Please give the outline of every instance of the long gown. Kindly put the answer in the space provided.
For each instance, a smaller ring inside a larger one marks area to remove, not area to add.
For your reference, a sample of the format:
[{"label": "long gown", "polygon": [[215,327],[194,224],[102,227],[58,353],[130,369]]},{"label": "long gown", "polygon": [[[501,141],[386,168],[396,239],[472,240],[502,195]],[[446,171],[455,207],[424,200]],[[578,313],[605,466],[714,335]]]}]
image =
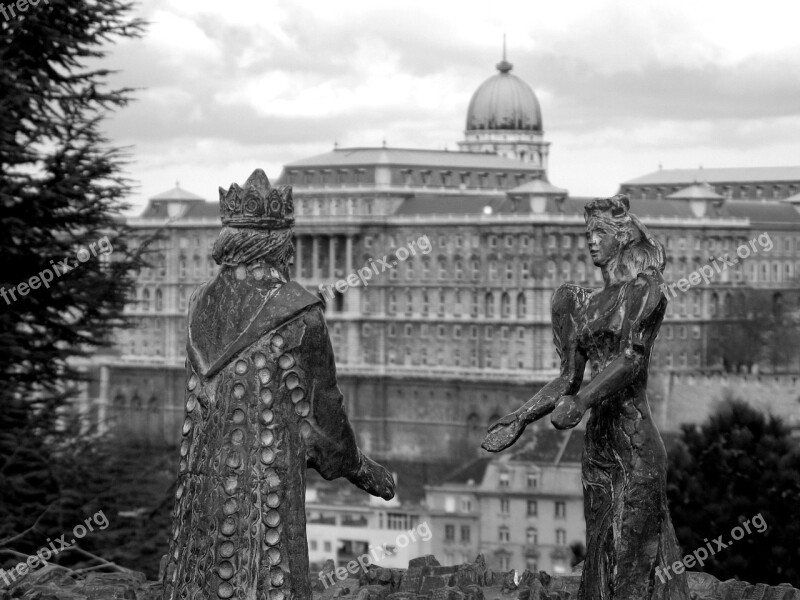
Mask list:
[{"label": "long gown", "polygon": [[241,600],[307,600],[311,598],[304,507],[306,465],[316,468],[326,479],[353,475],[358,469],[360,453],[338,389],[333,354],[319,300],[294,282],[237,280],[232,269],[225,269],[195,293],[190,306],[188,354],[186,365],[186,409],[171,539],[165,578],[164,600],[206,600],[235,598]]},{"label": "long gown", "polygon": [[630,385],[593,407],[587,425],[582,463],[585,517],[587,528],[587,550],[579,594],[581,600],[688,600],[689,596],[684,576],[658,577],[656,571],[680,559],[680,551],[668,511],[666,495],[666,452],[649,410],[646,391],[650,353],[666,308],[666,300],[659,286],[660,275],[648,273],[601,293],[571,284],[561,285],[553,299],[554,338],[563,363],[582,366],[583,362],[574,360],[575,353],[580,353],[590,362],[593,379],[619,356],[631,357],[631,364],[639,363]]}]

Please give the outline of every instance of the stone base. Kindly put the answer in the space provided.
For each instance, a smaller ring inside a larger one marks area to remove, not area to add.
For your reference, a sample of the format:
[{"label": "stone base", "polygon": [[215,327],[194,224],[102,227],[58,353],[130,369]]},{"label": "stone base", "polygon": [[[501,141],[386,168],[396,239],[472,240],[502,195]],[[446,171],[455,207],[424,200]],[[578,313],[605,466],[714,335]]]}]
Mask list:
[{"label": "stone base", "polygon": [[[475,563],[444,567],[431,555],[411,560],[407,569],[393,569],[370,566],[360,578],[346,579],[326,586],[318,577],[313,580],[314,591],[312,600],[485,600],[569,600],[577,598],[580,575],[551,576],[544,572],[534,573],[527,570],[519,576],[515,572],[497,573],[487,569],[482,556],[477,557]],[[28,575],[11,587],[0,590],[0,600],[20,599],[25,600],[160,600],[161,586],[160,582],[148,582],[143,574],[131,571],[122,573],[90,573],[85,576],[75,576],[69,570],[51,565]],[[701,572],[689,572],[689,588],[694,600],[800,600],[800,591],[787,584],[772,587],[764,584],[753,585],[735,580],[721,582],[712,576]]]}]

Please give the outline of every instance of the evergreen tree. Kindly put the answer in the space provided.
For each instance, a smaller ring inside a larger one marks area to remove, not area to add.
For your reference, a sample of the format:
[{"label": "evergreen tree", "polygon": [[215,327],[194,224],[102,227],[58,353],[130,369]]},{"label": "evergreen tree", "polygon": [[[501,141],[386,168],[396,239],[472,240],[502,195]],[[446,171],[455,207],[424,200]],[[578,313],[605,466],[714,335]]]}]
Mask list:
[{"label": "evergreen tree", "polygon": [[40,547],[46,536],[73,527],[73,511],[84,517],[92,514],[81,497],[81,482],[70,469],[76,437],[82,432],[70,417],[70,400],[84,375],[75,361],[108,344],[114,327],[125,326],[122,308],[132,288],[132,273],[140,267],[140,258],[126,246],[126,230],[120,217],[131,184],[122,173],[125,157],[121,150],[111,146],[100,130],[104,115],[127,104],[131,90],[107,88],[108,70],[97,67],[111,42],[140,35],[142,23],[129,17],[132,4],[118,0],[51,0],[34,3],[6,3],[0,23],[0,252],[4,264],[0,276],[0,506],[0,546],[28,541]]},{"label": "evergreen tree", "polygon": [[[686,556],[697,549],[710,547],[715,552],[703,567],[695,566],[695,570],[704,570],[722,580],[735,578],[755,583],[779,584],[786,582],[800,587],[800,517],[797,512],[800,501],[800,452],[786,427],[773,416],[766,417],[740,400],[729,400],[701,427],[683,426],[681,443],[670,455],[668,490],[671,513],[677,536]],[[719,536],[727,547],[721,548],[713,540]],[[750,519],[750,534],[741,524]],[[744,528],[732,534],[735,527]]]}]

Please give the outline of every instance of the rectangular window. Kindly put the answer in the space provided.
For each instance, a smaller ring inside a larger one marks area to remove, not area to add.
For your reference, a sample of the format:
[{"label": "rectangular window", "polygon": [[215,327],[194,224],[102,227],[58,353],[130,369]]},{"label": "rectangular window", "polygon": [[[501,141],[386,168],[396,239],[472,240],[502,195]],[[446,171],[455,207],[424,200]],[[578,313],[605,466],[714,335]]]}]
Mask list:
[{"label": "rectangular window", "polygon": [[455,526],[451,524],[447,524],[446,526],[445,524],[445,540],[448,541],[455,541]]},{"label": "rectangular window", "polygon": [[527,516],[538,516],[538,502],[535,500],[527,500]]},{"label": "rectangular window", "polygon": [[565,502],[561,501],[557,501],[555,504],[555,518],[562,519],[566,518],[566,507]]}]

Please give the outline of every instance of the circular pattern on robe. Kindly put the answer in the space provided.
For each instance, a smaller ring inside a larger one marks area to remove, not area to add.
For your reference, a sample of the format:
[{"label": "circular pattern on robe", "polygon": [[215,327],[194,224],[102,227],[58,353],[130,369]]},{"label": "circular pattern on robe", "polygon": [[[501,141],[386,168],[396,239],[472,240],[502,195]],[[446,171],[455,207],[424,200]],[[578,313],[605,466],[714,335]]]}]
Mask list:
[{"label": "circular pattern on robe", "polygon": [[232,515],[236,512],[238,508],[238,502],[232,498],[225,501],[223,505],[223,511],[226,516]]},{"label": "circular pattern on robe", "polygon": [[283,585],[284,581],[284,575],[283,571],[279,568],[272,568],[271,571],[271,577],[270,577],[272,585],[277,587]]},{"label": "circular pattern on robe", "polygon": [[229,541],[224,541],[220,546],[219,552],[221,557],[228,558],[232,557],[235,551],[235,547],[233,543]]},{"label": "circular pattern on robe", "polygon": [[269,429],[266,429],[261,431],[260,437],[262,445],[266,446],[270,446],[274,441],[274,435],[273,431]]},{"label": "circular pattern on robe", "polygon": [[187,462],[185,459],[181,459],[179,464],[179,468],[180,472],[183,472],[187,470],[188,466]]},{"label": "circular pattern on robe", "polygon": [[192,374],[189,378],[189,379],[187,383],[187,388],[189,391],[193,391],[196,387],[198,382],[198,377],[194,374]]},{"label": "circular pattern on robe", "polygon": [[268,507],[273,508],[277,508],[280,503],[280,499],[277,493],[272,492],[268,494],[267,499],[267,503]]},{"label": "circular pattern on robe", "polygon": [[270,600],[283,600],[285,599],[285,595],[283,591],[279,590],[271,590],[269,596]]},{"label": "circular pattern on robe", "polygon": [[268,369],[262,369],[258,371],[259,382],[260,381],[262,385],[266,385],[272,380],[272,375]]},{"label": "circular pattern on robe", "polygon": [[234,494],[238,487],[238,478],[235,476],[229,476],[225,481],[224,485],[224,489],[227,494],[232,495]]},{"label": "circular pattern on robe", "polygon": [[186,404],[186,408],[187,412],[191,413],[195,408],[197,403],[197,399],[195,395],[196,394],[190,394],[187,399]]},{"label": "circular pattern on robe", "polygon": [[272,391],[268,388],[263,388],[260,393],[260,398],[263,403],[268,407],[272,406],[273,399],[273,395]]},{"label": "circular pattern on robe", "polygon": [[252,273],[253,273],[254,278],[259,281],[263,279],[265,275],[265,270],[261,267],[259,266],[254,268]]},{"label": "circular pattern on robe", "polygon": [[308,402],[302,401],[295,406],[295,411],[298,415],[302,417],[306,417],[310,412],[310,405]]},{"label": "circular pattern on robe", "polygon": [[235,372],[240,375],[242,375],[246,373],[248,369],[248,367],[247,362],[243,360],[240,360],[236,362],[235,367]]},{"label": "circular pattern on robe", "polygon": [[267,484],[270,488],[276,488],[280,485],[281,481],[279,475],[275,469],[268,469],[266,472],[265,477]]},{"label": "circular pattern on robe", "polygon": [[236,520],[232,517],[227,517],[221,526],[221,531],[224,535],[229,536],[233,535],[236,531]]},{"label": "circular pattern on robe", "polygon": [[269,562],[271,566],[276,566],[280,563],[281,559],[281,554],[278,548],[272,547],[267,551],[267,555]]},{"label": "circular pattern on robe", "polygon": [[247,276],[247,270],[245,266],[241,264],[236,267],[235,272],[236,279],[242,281],[240,280],[245,280]]},{"label": "circular pattern on robe", "polygon": [[187,456],[189,451],[190,447],[189,441],[184,439],[181,443],[180,451],[180,455],[183,457]]},{"label": "circular pattern on robe", "polygon": [[303,389],[298,387],[292,391],[291,397],[292,403],[296,404],[305,398],[305,393]]},{"label": "circular pattern on robe", "polygon": [[265,355],[261,353],[255,353],[253,358],[254,363],[257,369],[263,369],[267,363],[267,359]]},{"label": "circular pattern on robe", "polygon": [[241,458],[238,452],[232,451],[227,455],[226,461],[226,465],[231,468],[238,468],[241,464]]},{"label": "circular pattern on robe", "polygon": [[261,462],[266,465],[269,465],[273,463],[275,459],[275,453],[271,448],[267,448],[262,450],[261,455]]},{"label": "circular pattern on robe", "polygon": [[224,580],[228,580],[232,577],[234,573],[234,569],[232,564],[228,561],[223,561],[218,567],[218,573],[220,577]]},{"label": "circular pattern on robe", "polygon": [[233,394],[235,398],[240,399],[244,397],[246,391],[244,385],[240,384],[242,383],[237,383],[236,385],[235,383],[233,390]]},{"label": "circular pattern on robe", "polygon": [[268,526],[273,527],[277,527],[280,523],[280,516],[278,510],[271,510],[266,513],[265,520]]},{"label": "circular pattern on robe", "polygon": [[231,439],[234,444],[242,444],[244,440],[244,432],[240,429],[235,429],[231,435]]},{"label": "circular pattern on robe", "polygon": [[274,415],[273,411],[269,409],[265,409],[261,414],[261,418],[263,423],[265,424],[269,424],[273,421],[274,417]]},{"label": "circular pattern on robe", "polygon": [[312,431],[312,427],[311,426],[307,421],[303,421],[300,425],[300,432],[303,437],[306,437],[310,435]]},{"label": "circular pattern on robe", "polygon": [[240,409],[237,409],[233,411],[232,419],[235,424],[240,424],[244,422],[246,418],[244,411]]},{"label": "circular pattern on robe", "polygon": [[292,372],[287,375],[285,381],[287,388],[291,390],[299,386],[300,382],[299,378],[297,373]]},{"label": "circular pattern on robe", "polygon": [[274,335],[272,339],[272,343],[275,347],[279,348],[283,347],[285,342],[283,337],[281,335],[277,334],[275,335]]},{"label": "circular pattern on robe", "polygon": [[279,358],[278,363],[281,369],[289,369],[295,365],[295,359],[289,354],[284,354]]},{"label": "circular pattern on robe", "polygon": [[219,586],[218,591],[218,595],[220,598],[227,599],[232,597],[234,592],[233,586],[229,582],[224,582]]},{"label": "circular pattern on robe", "polygon": [[184,422],[182,430],[184,435],[188,434],[192,428],[193,424],[191,418],[187,417]]},{"label": "circular pattern on robe", "polygon": [[178,487],[176,493],[176,498],[179,499],[183,496],[184,491],[185,487],[184,483],[181,483]]},{"label": "circular pattern on robe", "polygon": [[277,545],[280,540],[280,532],[276,529],[267,529],[265,536],[265,540],[268,545],[273,546]]}]

